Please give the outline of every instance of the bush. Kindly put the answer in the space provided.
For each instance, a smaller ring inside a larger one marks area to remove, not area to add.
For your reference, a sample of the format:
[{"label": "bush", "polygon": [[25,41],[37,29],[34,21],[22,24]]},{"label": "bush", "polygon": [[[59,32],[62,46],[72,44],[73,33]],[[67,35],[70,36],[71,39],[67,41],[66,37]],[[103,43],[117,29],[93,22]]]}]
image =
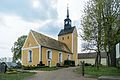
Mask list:
[{"label": "bush", "polygon": [[22,68],[22,66],[20,62],[17,62],[17,64],[16,68]]},{"label": "bush", "polygon": [[41,60],[39,64],[36,65],[39,66],[37,67],[44,66],[46,65],[42,63],[42,62]]},{"label": "bush", "polygon": [[86,63],[83,65],[87,66],[91,66],[91,64],[90,63]]},{"label": "bush", "polygon": [[38,67],[43,66],[45,66],[45,64],[37,64]]},{"label": "bush", "polygon": [[57,67],[63,67],[63,64],[60,62],[61,63],[57,63],[56,66]]},{"label": "bush", "polygon": [[25,70],[32,70],[34,68],[31,66],[22,66],[22,69]]},{"label": "bush", "polygon": [[48,66],[38,66],[32,65],[34,66],[29,65],[27,66],[22,66],[22,69],[25,70],[34,70],[40,68],[46,68]]},{"label": "bush", "polygon": [[71,60],[65,60],[64,62],[64,66],[75,66],[75,61]]},{"label": "bush", "polygon": [[56,66],[59,67],[60,67],[60,63],[57,63]]}]

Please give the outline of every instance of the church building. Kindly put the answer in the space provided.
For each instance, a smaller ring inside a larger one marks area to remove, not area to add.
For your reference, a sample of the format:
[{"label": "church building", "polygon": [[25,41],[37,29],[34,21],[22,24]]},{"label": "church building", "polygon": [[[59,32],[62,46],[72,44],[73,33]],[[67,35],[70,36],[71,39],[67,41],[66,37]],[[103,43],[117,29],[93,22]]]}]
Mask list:
[{"label": "church building", "polygon": [[22,65],[27,66],[31,65],[32,66],[36,66],[41,63],[44,64],[46,65],[44,66],[56,66],[57,62],[58,63],[64,64],[64,60],[73,60],[75,61],[75,65],[77,65],[77,31],[75,26],[72,27],[71,23],[72,23],[71,19],[69,17],[69,10],[67,7],[67,17],[64,21],[64,29],[61,29],[61,30],[58,35],[58,40],[56,40],[45,35],[35,31],[31,30],[30,31],[24,44],[22,48]]}]

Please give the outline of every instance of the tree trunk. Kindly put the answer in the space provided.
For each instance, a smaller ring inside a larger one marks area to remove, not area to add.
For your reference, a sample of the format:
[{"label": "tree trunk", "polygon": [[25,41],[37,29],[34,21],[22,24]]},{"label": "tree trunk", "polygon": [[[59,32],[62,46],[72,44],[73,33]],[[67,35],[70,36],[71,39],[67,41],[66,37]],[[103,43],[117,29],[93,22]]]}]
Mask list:
[{"label": "tree trunk", "polygon": [[111,52],[106,52],[107,56],[107,66],[110,66],[111,64],[110,53]]},{"label": "tree trunk", "polygon": [[111,58],[111,65],[112,67],[116,67],[116,46],[114,45],[112,46],[111,47],[111,52],[110,56]]},{"label": "tree trunk", "polygon": [[98,69],[98,53],[97,53],[95,61],[95,65]]},{"label": "tree trunk", "polygon": [[100,51],[98,51],[96,56],[95,65],[97,68],[98,70],[101,63],[101,56]]},{"label": "tree trunk", "polygon": [[100,66],[101,64],[101,55],[99,51],[98,55],[99,53],[99,59],[98,62]]}]

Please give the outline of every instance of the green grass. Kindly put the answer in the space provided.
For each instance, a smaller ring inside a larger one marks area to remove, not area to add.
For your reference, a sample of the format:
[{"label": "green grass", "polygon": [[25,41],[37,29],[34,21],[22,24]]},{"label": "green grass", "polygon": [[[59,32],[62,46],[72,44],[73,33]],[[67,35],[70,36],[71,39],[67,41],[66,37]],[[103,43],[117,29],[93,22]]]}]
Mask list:
[{"label": "green grass", "polygon": [[[21,72],[15,70],[15,69],[12,69],[8,70],[5,74],[1,73],[0,74],[0,80],[23,80],[28,77],[34,75],[36,73],[30,72]],[[42,67],[38,68],[31,69],[34,70],[47,71],[51,71],[61,69],[63,67]]]},{"label": "green grass", "polygon": [[26,72],[8,72],[4,74],[0,73],[0,80],[24,80],[24,78],[28,78],[26,77],[31,76],[35,74],[36,73]]},{"label": "green grass", "polygon": [[[85,67],[85,74],[90,75],[92,76],[90,77],[94,77],[105,76],[120,76],[120,69],[112,67],[108,67],[104,66],[100,67],[99,70],[95,67],[94,67],[89,66]],[[80,74],[81,72],[81,68],[78,68],[74,71]]]}]

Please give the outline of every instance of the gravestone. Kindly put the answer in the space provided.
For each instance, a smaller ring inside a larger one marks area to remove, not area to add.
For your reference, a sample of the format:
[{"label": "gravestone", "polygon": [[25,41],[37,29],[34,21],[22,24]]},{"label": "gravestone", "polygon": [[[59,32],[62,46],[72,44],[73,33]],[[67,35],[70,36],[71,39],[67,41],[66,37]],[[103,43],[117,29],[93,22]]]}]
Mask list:
[{"label": "gravestone", "polygon": [[7,66],[4,64],[0,64],[0,73],[5,73],[7,70]]}]

